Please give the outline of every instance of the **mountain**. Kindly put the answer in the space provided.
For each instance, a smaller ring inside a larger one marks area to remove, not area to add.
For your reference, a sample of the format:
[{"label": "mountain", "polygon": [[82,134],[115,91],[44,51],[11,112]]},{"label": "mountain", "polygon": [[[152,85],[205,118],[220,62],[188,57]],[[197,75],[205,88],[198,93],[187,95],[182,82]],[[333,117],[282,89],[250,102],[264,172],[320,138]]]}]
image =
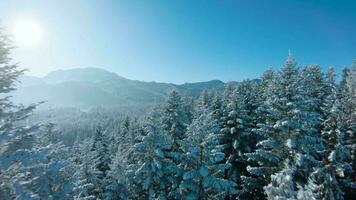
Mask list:
[{"label": "mountain", "polygon": [[41,78],[28,76],[24,76],[20,78],[21,83],[16,91],[12,94],[14,102],[25,104],[42,101],[47,101],[44,105],[48,107],[70,107],[87,108],[101,106],[141,106],[150,105],[164,101],[168,93],[173,90],[179,91],[180,93],[196,97],[204,90],[216,90],[224,87],[225,83],[218,80],[214,80],[206,82],[191,83],[187,83],[179,85],[168,83],[146,82],[127,79],[116,74],[99,68],[77,68],[68,70],[59,70],[48,73],[45,77]]}]

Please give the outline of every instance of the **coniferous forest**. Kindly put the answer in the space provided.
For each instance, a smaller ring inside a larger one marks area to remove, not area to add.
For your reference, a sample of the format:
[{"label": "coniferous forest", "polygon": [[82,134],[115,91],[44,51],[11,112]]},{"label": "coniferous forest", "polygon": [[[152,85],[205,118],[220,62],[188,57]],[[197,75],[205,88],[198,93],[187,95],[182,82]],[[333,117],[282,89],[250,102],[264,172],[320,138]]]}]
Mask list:
[{"label": "coniferous forest", "polygon": [[[355,161],[356,145],[356,61],[337,75],[332,68],[324,70],[318,65],[300,66],[290,54],[278,69],[268,69],[257,79],[226,83],[221,90],[206,90],[197,97],[181,94],[173,89],[164,102],[158,103],[148,111],[140,112],[122,112],[111,109],[98,109],[76,114],[76,110],[47,110],[45,115],[34,114],[39,106],[47,102],[35,102],[29,105],[14,104],[10,96],[16,89],[19,79],[24,72],[9,58],[11,45],[4,35],[0,38],[0,200],[22,199],[41,200],[54,199],[92,199],[113,200],[136,199],[200,199],[227,199],[320,200],[356,199],[356,165]],[[48,116],[57,117],[57,121],[49,122],[45,120]]]}]

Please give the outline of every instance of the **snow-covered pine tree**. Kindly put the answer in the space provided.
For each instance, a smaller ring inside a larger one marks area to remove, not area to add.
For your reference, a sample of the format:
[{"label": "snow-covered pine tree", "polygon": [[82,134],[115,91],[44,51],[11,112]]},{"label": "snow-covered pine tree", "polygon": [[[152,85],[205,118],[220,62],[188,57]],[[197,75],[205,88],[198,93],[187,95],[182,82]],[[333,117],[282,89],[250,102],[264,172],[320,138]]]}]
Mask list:
[{"label": "snow-covered pine tree", "polygon": [[221,119],[223,116],[222,100],[219,94],[215,93],[214,94],[212,98],[212,102],[211,109],[212,110],[214,119],[216,119],[218,123],[218,124],[221,128],[221,125],[222,119]]},{"label": "snow-covered pine tree", "polygon": [[144,127],[141,123],[137,118],[135,118],[130,122],[129,135],[127,142],[128,143],[127,146],[128,149],[126,154],[121,155],[121,158],[122,156],[124,162],[122,162],[124,167],[125,164],[126,165],[130,165],[128,164],[136,162],[136,157],[131,155],[131,147],[140,141],[141,136],[142,136],[145,134]]},{"label": "snow-covered pine tree", "polygon": [[187,114],[185,111],[182,99],[178,92],[174,91],[172,91],[169,96],[167,101],[165,104],[162,117],[162,122],[164,126],[164,130],[170,135],[171,135],[174,141],[174,147],[178,147],[178,141],[184,138],[187,124],[189,124]]},{"label": "snow-covered pine tree", "polygon": [[321,111],[321,119],[323,120],[320,126],[321,128],[321,132],[325,149],[323,155],[322,164],[315,167],[313,171],[309,177],[306,185],[299,185],[298,198],[301,199],[343,199],[343,195],[342,186],[347,174],[350,174],[351,167],[347,162],[349,155],[343,143],[343,134],[340,130],[340,123],[338,122],[340,113],[338,100],[336,98],[336,86],[333,69],[330,68],[326,73],[325,82],[323,88],[325,95],[323,101],[323,105],[320,106]]},{"label": "snow-covered pine tree", "polygon": [[[225,88],[222,101],[221,112],[221,116],[218,122],[220,126],[220,131],[223,136],[221,142],[224,148],[225,158],[226,162],[233,166],[225,171],[225,177],[232,181],[237,182],[238,176],[238,172],[236,167],[237,165],[236,160],[238,156],[237,152],[235,150],[234,146],[238,147],[237,146],[240,142],[237,137],[238,135],[237,130],[237,126],[238,122],[243,122],[238,119],[237,106],[237,102],[235,98],[236,92],[236,85],[232,83],[228,83]],[[217,112],[217,110],[214,111]]]},{"label": "snow-covered pine tree", "polygon": [[[94,200],[99,198],[99,196],[98,192],[96,188],[100,181],[99,181],[97,177],[101,175],[101,172],[93,165],[92,164],[92,157],[90,153],[86,153],[91,151],[86,151],[87,152],[82,154],[81,162],[75,175],[76,179],[76,181],[74,189],[75,195],[74,194],[74,199],[79,200]],[[89,147],[90,143],[86,145]],[[85,151],[86,150],[84,148],[83,151]]]},{"label": "snow-covered pine tree", "polygon": [[248,174],[241,176],[242,184],[249,196],[249,198],[256,199],[265,199],[263,187],[269,183],[271,174],[277,171],[279,163],[282,159],[273,152],[273,148],[275,143],[271,136],[273,133],[273,126],[271,125],[274,120],[270,107],[271,103],[270,98],[272,94],[275,82],[275,72],[270,69],[263,73],[261,80],[258,84],[256,91],[257,94],[256,99],[256,109],[254,115],[254,128],[251,130],[257,139],[257,143],[253,152],[244,154],[247,158],[249,164],[246,168]]},{"label": "snow-covered pine tree", "polygon": [[115,142],[117,147],[118,147],[117,151],[123,156],[121,157],[127,157],[128,152],[130,147],[132,144],[128,143],[131,138],[132,137],[130,127],[131,129],[131,125],[130,118],[127,116],[126,116],[120,127],[120,128],[117,139]]},{"label": "snow-covered pine tree", "polygon": [[[311,66],[303,68],[300,75],[300,82],[302,86],[302,94],[304,101],[300,106],[305,119],[302,126],[304,134],[305,140],[312,140],[309,147],[307,145],[303,148],[304,153],[311,154],[319,160],[322,156],[324,147],[323,147],[321,138],[321,134],[323,115],[323,109],[322,109],[326,96],[328,92],[325,87],[325,80],[324,75],[318,65],[311,65]],[[309,150],[305,149],[309,148]]]},{"label": "snow-covered pine tree", "polygon": [[200,96],[199,95],[198,101],[196,106],[198,109],[206,107],[210,107],[213,103],[214,95],[213,93],[206,90],[204,90]]},{"label": "snow-covered pine tree", "polygon": [[222,199],[236,192],[236,184],[232,181],[225,179],[224,174],[225,170],[232,166],[228,163],[224,163],[225,154],[222,152],[223,148],[220,144],[223,135],[218,132],[220,132],[217,120],[213,118],[213,113],[206,108],[201,108],[199,114],[196,119],[193,120],[192,124],[188,127],[187,138],[181,142],[181,147],[185,156],[184,157],[180,166],[184,170],[183,179],[180,185],[180,189],[183,199]]},{"label": "snow-covered pine tree", "polygon": [[[324,75],[318,65],[311,65],[311,66],[303,68],[300,75],[301,77],[301,82],[304,86],[303,93],[308,96],[307,102],[306,102],[310,113],[319,116],[311,116],[318,119],[319,119],[322,112],[321,108],[326,94],[325,95],[324,84]],[[312,122],[316,124],[315,128],[320,130],[320,120],[316,120],[318,121]]]},{"label": "snow-covered pine tree", "polygon": [[97,129],[95,134],[93,138],[93,142],[91,150],[92,156],[92,161],[95,168],[100,172],[97,177],[98,182],[97,183],[94,193],[97,197],[101,197],[105,190],[104,185],[103,187],[103,182],[106,177],[108,169],[109,170],[110,170],[110,166],[111,160],[108,147],[108,143],[101,127],[99,126]]},{"label": "snow-covered pine tree", "polygon": [[167,153],[172,147],[173,141],[170,135],[165,134],[161,127],[155,123],[155,119],[147,119],[147,123],[144,128],[144,133],[138,143],[137,143],[131,148],[132,156],[136,157],[136,162],[129,165],[126,170],[128,187],[132,199],[168,199],[169,194],[171,191],[171,183],[170,176],[177,170],[177,166],[171,159],[167,158]]},{"label": "snow-covered pine tree", "polygon": [[51,144],[42,147],[40,146],[33,147],[30,151],[21,151],[22,155],[21,154],[22,159],[21,164],[13,173],[17,175],[12,176],[12,181],[17,189],[16,191],[18,199],[25,199],[29,196],[31,196],[42,199],[61,199],[68,200],[73,198],[73,188],[74,178],[73,176],[74,166],[71,162],[67,160],[66,156],[68,153],[68,148],[60,143],[55,144]]},{"label": "snow-covered pine tree", "polygon": [[293,175],[295,169],[288,163],[290,162],[286,160],[284,168],[279,172],[275,174],[271,175],[271,182],[266,186],[264,188],[268,200],[293,200],[297,199],[296,185],[295,180]]},{"label": "snow-covered pine tree", "polygon": [[27,107],[15,105],[10,101],[10,97],[8,94],[16,89],[16,83],[19,77],[23,74],[24,70],[20,70],[18,66],[10,64],[11,59],[9,58],[11,47],[7,36],[6,36],[0,31],[0,193],[6,193],[9,198],[15,197],[15,188],[13,187],[11,179],[17,173],[13,169],[17,168],[22,163],[18,163],[20,154],[16,152],[22,149],[27,152],[30,152],[35,140],[34,131],[38,129],[38,126],[23,127],[15,123],[28,117],[31,112],[36,108],[37,104],[33,104]]},{"label": "snow-covered pine tree", "polygon": [[339,118],[341,113],[339,100],[337,98],[337,89],[334,76],[335,76],[333,69],[329,69],[326,77],[325,86],[327,93],[325,97],[324,104],[320,107],[323,111],[323,119],[321,133],[325,148],[324,164],[328,164],[332,161],[328,158],[336,149],[338,145],[343,145],[344,141],[344,134],[341,130]]},{"label": "snow-covered pine tree", "polygon": [[[351,106],[353,109],[351,112],[351,114],[349,122],[349,128],[346,133],[346,142],[350,149],[351,149],[352,163],[354,174],[355,178],[356,177],[356,126],[356,59],[355,59],[352,64],[349,75],[346,80],[348,89],[351,94],[350,95],[350,101]],[[356,182],[356,178],[354,180],[354,182]]]},{"label": "snow-covered pine tree", "polygon": [[77,150],[79,152],[73,152],[72,154],[76,155],[77,159],[75,159],[79,169],[77,171],[75,175],[76,181],[74,190],[76,199],[96,199],[101,198],[105,190],[103,183],[106,177],[107,172],[110,168],[109,166],[111,162],[107,143],[106,139],[100,127],[97,127],[95,134],[91,139],[84,140],[82,144],[77,144],[73,150]]},{"label": "snow-covered pine tree", "polygon": [[113,159],[118,151],[125,157],[124,155],[126,155],[128,150],[128,145],[125,141],[129,139],[130,123],[131,125],[130,118],[126,116],[122,118],[124,119],[116,120],[118,119],[112,120],[110,121],[111,131],[108,132],[107,137],[108,137],[110,142],[109,144],[109,148],[110,154],[112,158]]},{"label": "snow-covered pine tree", "polygon": [[256,93],[257,86],[256,82],[247,80],[240,82],[234,92],[232,97],[236,104],[235,110],[231,111],[229,116],[235,118],[235,125],[230,130],[230,135],[225,135],[225,140],[227,137],[230,141],[230,144],[224,145],[228,147],[226,152],[230,158],[234,157],[232,164],[233,170],[237,173],[237,177],[234,177],[239,186],[238,189],[239,190],[238,197],[240,199],[246,199],[251,192],[249,187],[243,185],[241,177],[247,175],[246,168],[248,164],[248,160],[244,153],[250,153],[254,150],[257,140],[257,136],[251,132],[254,127],[256,104],[255,91]]},{"label": "snow-covered pine tree", "polygon": [[[295,148],[295,141],[291,139],[301,127],[301,123],[297,124],[299,118],[299,109],[298,107],[301,101],[300,99],[299,71],[293,58],[289,56],[282,69],[274,76],[274,80],[269,81],[271,85],[265,90],[266,96],[265,103],[261,104],[257,111],[264,114],[264,116],[257,125],[256,132],[260,134],[265,139],[257,143],[257,147],[256,151],[250,154],[246,154],[249,158],[249,160],[257,163],[258,165],[247,166],[247,169],[252,176],[261,177],[268,180],[272,173],[275,173],[279,171],[284,167],[283,162],[285,159],[293,157],[289,148]],[[260,186],[266,182],[255,182]],[[252,185],[254,184],[252,179],[250,179]]]},{"label": "snow-covered pine tree", "polygon": [[184,107],[184,104],[181,97],[178,92],[172,91],[169,96],[167,101],[163,109],[162,120],[163,129],[166,133],[168,135],[172,138],[172,144],[171,148],[167,152],[167,156],[176,164],[175,170],[171,170],[171,174],[167,175],[171,183],[170,186],[170,190],[169,197],[172,198],[179,199],[179,185],[182,179],[182,173],[178,166],[183,158],[182,151],[180,147],[180,143],[186,136],[186,129],[189,122],[189,118]]},{"label": "snow-covered pine tree", "polygon": [[356,61],[354,61],[350,70],[348,67],[343,70],[343,76],[339,87],[338,94],[338,100],[340,103],[340,120],[339,118],[340,125],[340,130],[344,135],[344,139],[345,145],[351,153],[351,163],[353,172],[351,176],[352,176],[350,187],[346,189],[345,198],[349,198],[356,195],[356,179],[355,181],[356,173],[356,138],[355,134],[356,130],[356,99],[355,101],[356,95],[356,85],[355,81],[356,73]]},{"label": "snow-covered pine tree", "polygon": [[346,83],[345,87],[347,87],[348,88],[344,91],[348,93],[348,95],[344,95],[349,97],[347,104],[348,104],[347,108],[344,110],[348,110],[346,113],[348,116],[347,124],[345,124],[345,128],[346,132],[345,131],[346,141],[346,145],[348,145],[351,151],[352,157],[352,163],[354,172],[356,172],[356,138],[355,134],[356,130],[356,59],[355,59],[352,64],[350,71],[346,77]]},{"label": "snow-covered pine tree", "polygon": [[351,69],[347,68],[344,69],[343,74],[338,93],[338,98],[340,102],[341,117],[340,115],[341,128],[345,135],[346,144],[351,151],[353,162],[353,167],[355,170],[355,150],[356,146],[355,143],[356,119],[356,110],[355,112],[356,102],[355,98],[356,96],[356,91],[355,87],[356,83],[355,79],[356,75],[356,61],[354,61]]},{"label": "snow-covered pine tree", "polygon": [[321,136],[322,122],[324,115],[323,106],[325,103],[328,93],[330,93],[325,86],[326,82],[324,75],[321,71],[319,66],[313,65],[303,69],[300,74],[300,81],[301,90],[299,95],[301,96],[299,104],[299,123],[301,123],[299,135],[296,136],[297,145],[295,149],[295,154],[294,158],[296,170],[295,178],[300,184],[304,184],[309,180],[305,178],[323,164],[320,163],[325,152],[325,148]]},{"label": "snow-covered pine tree", "polygon": [[[319,82],[319,78],[310,78],[315,81],[304,81],[303,73],[299,74],[299,70],[297,69],[293,59],[289,58],[286,64],[282,69],[280,81],[278,81],[279,88],[278,89],[280,95],[277,101],[276,107],[279,111],[278,119],[274,126],[274,129],[281,133],[278,135],[283,139],[285,144],[281,150],[285,152],[285,157],[290,159],[294,168],[296,168],[294,178],[298,183],[304,183],[307,181],[306,177],[308,177],[314,167],[320,164],[316,159],[324,149],[321,141],[320,134],[317,129],[318,125],[319,114],[315,111],[316,109],[312,102],[318,102],[318,92],[313,93],[308,91],[308,89],[310,83]],[[315,83],[315,85],[319,85],[321,83]],[[314,75],[309,76],[314,77]]]},{"label": "snow-covered pine tree", "polygon": [[299,185],[298,187],[297,198],[299,200],[303,200],[308,199],[312,200],[327,199],[340,200],[344,199],[342,189],[341,191],[340,186],[336,179],[334,175],[335,175],[334,171],[330,165],[327,165],[327,166],[316,168],[314,172],[310,175],[308,179],[308,183],[303,187]]},{"label": "snow-covered pine tree", "polygon": [[112,162],[110,166],[110,170],[107,173],[107,175],[103,183],[104,192],[102,196],[102,200],[122,200],[127,199],[128,194],[127,189],[125,183],[125,170],[122,166],[123,162],[122,157],[118,151]]},{"label": "snow-covered pine tree", "polygon": [[[328,94],[325,98],[324,104],[322,107],[325,118],[322,124],[322,129],[321,131],[324,143],[325,149],[324,164],[334,163],[335,161],[340,162],[341,157],[343,162],[347,162],[348,159],[350,163],[350,156],[345,146],[345,135],[343,131],[341,131],[341,122],[340,115],[341,117],[340,102],[337,98],[337,89],[335,81],[333,69],[329,69],[327,73],[326,82],[325,86],[328,90]],[[340,150],[342,151],[336,154],[335,152]],[[341,152],[344,152],[344,154],[340,155]]]},{"label": "snow-covered pine tree", "polygon": [[[300,73],[293,58],[289,56],[286,62],[277,75],[269,91],[269,95],[263,110],[266,114],[266,122],[258,124],[259,129],[256,131],[264,135],[265,139],[257,143],[257,150],[251,154],[247,154],[250,160],[258,163],[258,166],[249,166],[247,169],[251,175],[268,177],[271,173],[280,172],[275,174],[276,176],[289,168],[293,168],[293,179],[297,182],[306,182],[305,177],[308,177],[312,167],[316,165],[317,162],[311,154],[316,148],[320,148],[316,135],[313,136],[314,129],[309,129],[311,125],[307,123],[311,114],[308,106],[308,96],[303,95],[305,86],[301,80]],[[278,181],[272,184],[277,188]],[[288,162],[288,164],[282,164]]]}]

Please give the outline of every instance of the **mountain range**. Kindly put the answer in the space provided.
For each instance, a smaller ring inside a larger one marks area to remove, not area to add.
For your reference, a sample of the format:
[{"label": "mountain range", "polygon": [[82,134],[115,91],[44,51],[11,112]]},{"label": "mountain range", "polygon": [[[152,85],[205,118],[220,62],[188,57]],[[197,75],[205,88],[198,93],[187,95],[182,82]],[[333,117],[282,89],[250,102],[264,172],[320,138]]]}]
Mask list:
[{"label": "mountain range", "polygon": [[18,89],[11,94],[15,103],[28,104],[41,101],[47,101],[43,106],[48,107],[70,107],[87,108],[101,106],[113,106],[150,105],[164,101],[170,91],[175,90],[183,94],[195,97],[205,90],[217,90],[223,88],[225,84],[224,82],[217,80],[202,82],[179,84],[137,81],[128,79],[111,72],[98,68],[77,68],[75,69],[52,71],[42,78],[30,76],[22,76],[18,85]]}]

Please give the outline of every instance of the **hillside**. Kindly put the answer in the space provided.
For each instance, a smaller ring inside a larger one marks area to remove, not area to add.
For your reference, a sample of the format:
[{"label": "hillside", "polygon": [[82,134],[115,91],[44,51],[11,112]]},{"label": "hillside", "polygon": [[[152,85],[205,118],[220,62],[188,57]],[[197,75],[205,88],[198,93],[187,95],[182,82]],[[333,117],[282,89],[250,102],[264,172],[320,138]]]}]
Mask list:
[{"label": "hillside", "polygon": [[214,80],[206,82],[188,83],[179,85],[168,83],[146,82],[127,79],[116,74],[99,68],[76,68],[76,69],[52,71],[42,78],[26,76],[21,77],[21,82],[18,86],[18,90],[12,94],[15,102],[26,104],[41,101],[48,101],[44,106],[55,107],[70,107],[87,108],[99,106],[128,106],[133,105],[138,106],[143,105],[151,105],[157,103],[162,102],[170,91],[176,90],[183,94],[194,96],[198,96],[203,90],[214,90],[224,87],[224,82],[218,80]]}]

